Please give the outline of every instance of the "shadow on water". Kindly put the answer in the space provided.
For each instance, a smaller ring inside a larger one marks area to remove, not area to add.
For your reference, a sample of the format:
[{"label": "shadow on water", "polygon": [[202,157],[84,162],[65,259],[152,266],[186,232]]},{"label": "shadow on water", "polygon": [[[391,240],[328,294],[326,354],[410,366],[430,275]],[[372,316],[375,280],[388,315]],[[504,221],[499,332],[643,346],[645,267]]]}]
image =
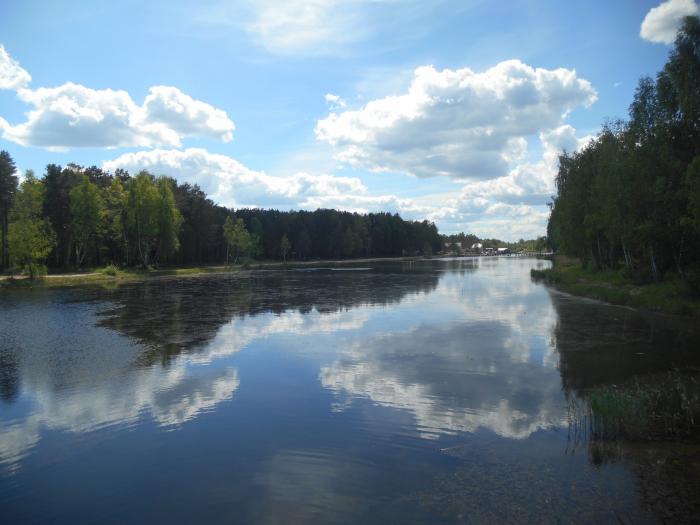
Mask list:
[{"label": "shadow on water", "polygon": [[559,356],[562,385],[566,392],[579,393],[591,387],[622,383],[638,375],[662,372],[667,370],[700,366],[700,333],[694,323],[687,319],[642,312],[630,309],[580,299],[548,290],[557,313],[557,321],[552,334]]},{"label": "shadow on water", "polygon": [[[690,402],[697,403],[700,360],[700,333],[694,323],[687,319],[644,312],[587,301],[550,291],[552,302],[557,311],[557,322],[552,331],[559,357],[562,386],[569,399],[570,451],[583,450],[593,465],[627,465],[636,476],[642,506],[662,523],[682,523],[694,521],[700,513],[700,446],[696,406],[688,406],[689,416],[675,412],[684,401],[678,396],[690,394]],[[683,430],[683,436],[676,435],[674,425]],[[670,421],[687,416],[691,421]],[[620,424],[634,425],[628,430]]]}]

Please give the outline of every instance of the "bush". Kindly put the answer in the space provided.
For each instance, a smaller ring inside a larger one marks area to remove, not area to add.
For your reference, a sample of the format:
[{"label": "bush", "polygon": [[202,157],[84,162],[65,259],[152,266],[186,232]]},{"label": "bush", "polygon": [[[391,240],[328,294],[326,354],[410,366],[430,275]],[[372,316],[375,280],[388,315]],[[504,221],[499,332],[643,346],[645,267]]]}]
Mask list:
[{"label": "bush", "polygon": [[42,264],[34,263],[23,265],[22,270],[22,274],[30,276],[33,274],[33,278],[40,278],[48,274],[48,269],[46,265]]},{"label": "bush", "polygon": [[115,265],[111,264],[100,270],[101,273],[105,275],[116,277],[120,272],[119,268]]}]

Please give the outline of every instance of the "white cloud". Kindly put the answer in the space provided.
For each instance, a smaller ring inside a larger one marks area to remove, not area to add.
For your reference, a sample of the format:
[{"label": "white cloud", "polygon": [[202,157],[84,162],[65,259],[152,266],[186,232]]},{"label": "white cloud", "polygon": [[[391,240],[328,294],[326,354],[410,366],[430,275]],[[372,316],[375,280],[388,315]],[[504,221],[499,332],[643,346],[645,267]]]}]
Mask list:
[{"label": "white cloud", "polygon": [[347,102],[339,96],[334,94],[327,93],[324,98],[327,103],[332,110],[338,109],[342,109],[347,107]]},{"label": "white cloud", "polygon": [[273,0],[254,1],[254,19],[245,26],[269,52],[280,54],[293,54],[299,52],[312,52],[316,54],[324,54],[334,45],[344,44],[360,39],[363,34],[360,23],[361,13],[357,8],[367,2],[342,2],[338,0],[288,0],[282,3]]},{"label": "white cloud", "polygon": [[588,106],[596,100],[597,94],[588,81],[578,78],[575,71],[561,68],[554,70],[534,68],[515,59],[498,64],[480,74],[467,69],[437,71],[432,65],[417,68],[407,93],[371,101],[361,109],[330,113],[326,118],[318,121],[315,132],[318,139],[333,145],[337,159],[350,165],[377,171],[401,172],[421,177],[444,175],[459,179],[477,180],[492,179],[506,174],[509,166],[521,159],[527,147],[526,137],[562,125],[564,119],[577,106]]},{"label": "white cloud", "polygon": [[507,175],[493,179],[465,183],[459,192],[440,196],[436,199],[427,199],[428,208],[425,213],[429,219],[435,221],[442,232],[454,232],[461,231],[472,232],[482,237],[493,237],[509,240],[521,238],[533,238],[544,234],[548,217],[547,203],[555,191],[554,181],[558,168],[558,157],[564,151],[578,151],[591,140],[592,136],[577,137],[575,129],[569,125],[563,125],[557,128],[541,132],[539,138],[542,145],[542,159],[536,162],[526,162],[515,167]]},{"label": "white cloud", "polygon": [[20,66],[19,63],[8,54],[3,45],[0,44],[0,89],[6,89],[15,90],[23,87],[31,81],[31,77],[29,73]]},{"label": "white cloud", "polygon": [[694,0],[669,0],[650,10],[645,17],[641,25],[640,32],[640,37],[654,43],[672,44],[675,40],[676,34],[685,16],[699,15],[700,10]]},{"label": "white cloud", "polygon": [[159,123],[175,131],[180,137],[196,136],[213,138],[227,142],[232,140],[235,127],[226,112],[201,101],[196,100],[185,94],[175,87],[161,86],[151,87],[143,105],[147,121]]},{"label": "white cloud", "polygon": [[104,170],[113,171],[119,167],[134,173],[142,169],[174,177],[178,181],[198,184],[215,202],[232,207],[250,206],[313,209],[327,207],[361,212],[391,209],[398,211],[402,205],[409,205],[411,201],[391,196],[369,196],[367,187],[358,178],[320,174],[298,173],[288,176],[274,176],[248,168],[234,159],[225,155],[211,153],[201,148],[190,148],[185,150],[165,150],[159,149],[125,154],[103,164]]},{"label": "white cloud", "polygon": [[578,139],[572,127],[566,125],[540,134],[544,147],[543,159],[537,163],[520,165],[507,176],[496,179],[465,184],[459,191],[440,194],[429,194],[415,198],[404,198],[391,194],[373,194],[359,178],[299,172],[286,176],[274,176],[261,171],[252,170],[229,156],[211,153],[203,149],[169,150],[158,149],[124,154],[113,160],[104,162],[102,167],[110,172],[122,167],[133,174],[142,169],[172,177],[182,183],[198,184],[215,202],[230,207],[253,207],[314,210],[320,208],[330,208],[361,213],[385,211],[400,214],[405,220],[433,220],[442,232],[470,231],[482,236],[491,236],[505,239],[532,238],[544,234],[547,216],[545,205],[552,192],[557,166],[557,156],[562,149],[573,150],[579,148],[588,138]]},{"label": "white cloud", "polygon": [[[188,17],[187,22],[206,27],[208,34],[214,32],[225,38],[232,32],[242,31],[250,36],[253,42],[271,54],[283,56],[312,56],[345,55],[354,51],[367,52],[357,44],[372,40],[372,52],[376,53],[381,47],[396,45],[396,40],[403,40],[424,34],[430,23],[426,14],[438,8],[440,2],[422,2],[418,0],[287,0],[283,2],[276,0],[214,0],[204,9],[198,8],[185,11]],[[421,25],[407,32],[401,29],[415,24],[419,20]],[[388,19],[392,20],[392,24],[385,24]]]},{"label": "white cloud", "polygon": [[151,87],[143,105],[137,106],[126,91],[107,89],[97,90],[69,82],[59,87],[31,89],[23,88],[18,91],[20,99],[34,108],[27,113],[27,120],[21,124],[11,125],[5,121],[0,121],[3,138],[25,146],[32,145],[56,150],[78,147],[97,147],[106,148],[131,147],[179,146],[184,138],[197,136],[227,141],[232,139],[235,126],[224,111],[192,98],[173,87],[159,86]]},{"label": "white cloud", "polygon": [[535,201],[542,204],[555,192],[554,181],[558,168],[558,157],[563,151],[571,152],[579,150],[591,140],[591,136],[577,138],[575,129],[567,124],[553,129],[541,132],[539,137],[543,150],[543,156],[540,161],[533,163],[523,163],[512,169],[507,175],[490,180],[480,181],[465,184],[461,192],[460,199],[471,199],[475,197],[513,201]]}]

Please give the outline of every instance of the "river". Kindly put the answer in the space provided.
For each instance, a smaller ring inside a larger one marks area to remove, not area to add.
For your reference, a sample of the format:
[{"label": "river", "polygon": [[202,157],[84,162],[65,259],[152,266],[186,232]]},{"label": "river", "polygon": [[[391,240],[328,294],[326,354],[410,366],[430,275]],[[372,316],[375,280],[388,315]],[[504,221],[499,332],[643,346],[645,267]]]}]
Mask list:
[{"label": "river", "polygon": [[529,270],[550,264],[537,259],[494,257],[445,259],[313,269],[306,268],[183,278],[164,278],[112,287],[0,291],[0,523],[427,523],[656,523],[669,517],[654,499],[679,484],[688,485],[687,472],[665,469],[660,474],[627,451],[606,459],[594,456],[584,438],[572,433],[570,407],[586,389],[677,367],[698,367],[700,336],[697,324],[565,295],[530,280]]}]

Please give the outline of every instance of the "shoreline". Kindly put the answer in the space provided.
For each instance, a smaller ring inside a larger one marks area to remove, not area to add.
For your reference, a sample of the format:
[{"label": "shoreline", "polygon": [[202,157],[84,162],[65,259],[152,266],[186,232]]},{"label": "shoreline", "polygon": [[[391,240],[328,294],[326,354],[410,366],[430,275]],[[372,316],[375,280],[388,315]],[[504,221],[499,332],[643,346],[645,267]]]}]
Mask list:
[{"label": "shoreline", "polygon": [[[48,274],[31,281],[28,276],[0,275],[0,290],[7,288],[47,288],[89,285],[120,284],[130,282],[139,282],[158,278],[177,277],[196,277],[205,275],[224,274],[234,274],[258,270],[273,269],[293,269],[301,267],[330,267],[357,264],[385,262],[403,262],[407,263],[432,259],[419,256],[371,258],[352,259],[299,261],[280,262],[276,261],[248,262],[236,265],[222,265],[183,267],[168,267],[145,270],[137,268],[120,269],[113,274],[105,272],[105,267],[93,269],[85,272]],[[442,257],[431,257],[437,259]]]},{"label": "shoreline", "polygon": [[664,281],[644,284],[637,284],[622,275],[620,271],[609,270],[596,272],[582,268],[578,261],[557,256],[551,269],[541,270],[531,269],[531,278],[564,293],[596,300],[619,306],[631,307],[638,310],[694,318],[700,317],[700,299],[691,297],[685,285],[678,279],[670,278]]}]

